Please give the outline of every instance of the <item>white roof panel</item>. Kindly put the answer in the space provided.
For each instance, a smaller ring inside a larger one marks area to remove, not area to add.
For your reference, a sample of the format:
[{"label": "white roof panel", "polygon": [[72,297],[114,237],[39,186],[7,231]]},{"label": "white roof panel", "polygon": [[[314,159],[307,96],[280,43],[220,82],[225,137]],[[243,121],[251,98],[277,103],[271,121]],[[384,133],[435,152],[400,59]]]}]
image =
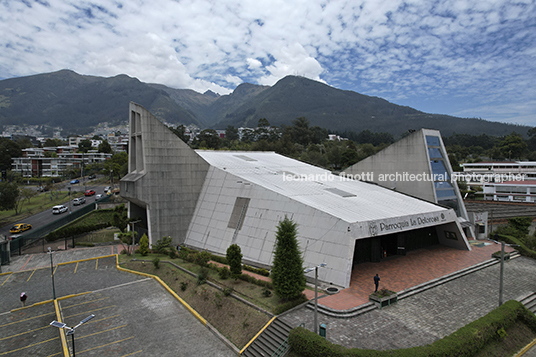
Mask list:
[{"label": "white roof panel", "polygon": [[330,171],[320,168],[271,152],[253,152],[209,151],[197,150],[196,152],[211,165],[239,177],[244,180],[263,187],[320,210],[351,223],[428,213],[446,211],[447,209],[435,204],[405,195],[374,184],[348,179],[334,175]]}]

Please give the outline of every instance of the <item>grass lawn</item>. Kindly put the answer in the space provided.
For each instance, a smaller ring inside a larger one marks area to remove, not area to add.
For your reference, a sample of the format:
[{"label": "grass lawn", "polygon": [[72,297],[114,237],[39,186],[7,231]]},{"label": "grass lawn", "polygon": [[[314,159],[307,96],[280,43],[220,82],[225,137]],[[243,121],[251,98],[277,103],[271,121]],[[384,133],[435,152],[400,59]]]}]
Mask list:
[{"label": "grass lawn", "polygon": [[[61,204],[69,200],[69,191],[58,191],[53,193],[49,192],[40,193],[29,200],[23,200],[21,203],[21,208],[19,214],[15,215],[15,210],[0,211],[0,226],[2,226],[19,222],[30,216],[51,208],[56,205]],[[71,199],[83,196],[83,192],[71,192]]]},{"label": "grass lawn", "polygon": [[[120,230],[114,227],[110,227],[104,229],[89,233],[76,238],[76,243],[99,243],[114,242],[114,234],[121,233]],[[120,241],[115,241],[118,242]]]},{"label": "grass lawn", "polygon": [[[197,285],[197,279],[170,264],[162,262],[157,270],[152,262],[129,261],[122,265],[125,268],[139,271],[159,276],[163,281],[213,326],[239,349],[243,348],[271,318],[270,316],[230,296],[226,296],[223,292],[206,284]],[[175,264],[180,265],[191,271],[182,260],[177,258],[172,260]],[[234,287],[254,284],[241,281],[236,284],[229,282]],[[244,286],[243,291],[255,291]],[[122,261],[131,259],[122,255]],[[156,255],[151,255],[143,258],[150,259]],[[216,283],[212,275],[208,278]],[[164,256],[159,255],[160,259],[168,259]]]}]

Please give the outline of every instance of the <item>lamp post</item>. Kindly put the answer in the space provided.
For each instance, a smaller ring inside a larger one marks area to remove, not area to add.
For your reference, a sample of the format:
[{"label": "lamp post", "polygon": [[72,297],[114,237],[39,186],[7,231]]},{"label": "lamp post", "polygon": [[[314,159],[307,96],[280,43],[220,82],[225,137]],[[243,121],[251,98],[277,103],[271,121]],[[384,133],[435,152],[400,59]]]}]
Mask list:
[{"label": "lamp post", "polygon": [[135,232],[136,234],[134,227],[135,223],[137,223],[141,222],[141,220],[137,220],[132,222],[128,223],[131,224],[132,224],[132,243],[133,255],[133,259],[135,259]]},{"label": "lamp post", "polygon": [[67,331],[66,335],[68,336],[71,335],[72,337],[72,341],[73,357],[75,357],[75,338],[74,340],[75,329],[95,317],[94,313],[81,321],[80,322],[79,324],[72,328],[68,327],[65,323],[59,322],[55,320],[50,323],[50,326],[56,327],[62,329],[66,329]]},{"label": "lamp post", "polygon": [[71,186],[68,186],[69,196],[69,214],[71,214]]},{"label": "lamp post", "polygon": [[318,294],[318,268],[327,266],[327,264],[325,263],[321,263],[320,265],[310,268],[306,268],[303,272],[308,273],[314,270],[315,272],[315,301],[314,320],[314,333],[318,335],[318,310],[317,306]]},{"label": "lamp post", "polygon": [[50,256],[51,271],[51,275],[53,291],[53,297],[54,301],[56,299],[55,288],[54,276],[53,261],[52,253],[53,253],[50,247],[48,247],[48,253]]}]

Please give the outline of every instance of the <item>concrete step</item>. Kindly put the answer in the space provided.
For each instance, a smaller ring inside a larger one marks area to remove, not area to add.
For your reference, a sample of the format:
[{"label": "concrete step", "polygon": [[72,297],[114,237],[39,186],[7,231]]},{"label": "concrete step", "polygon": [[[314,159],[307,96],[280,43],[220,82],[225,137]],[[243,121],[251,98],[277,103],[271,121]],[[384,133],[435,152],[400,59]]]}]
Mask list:
[{"label": "concrete step", "polygon": [[536,314],[536,292],[530,292],[516,299],[518,301],[522,303],[527,309]]},{"label": "concrete step", "polygon": [[242,356],[249,357],[271,357],[277,352],[278,352],[277,356],[283,356],[287,354],[289,349],[288,338],[289,333],[292,327],[286,323],[276,318],[248,347],[242,354]]},{"label": "concrete step", "polygon": [[[318,312],[323,314],[329,316],[337,318],[349,318],[361,315],[371,311],[378,308],[373,303],[369,302],[368,303],[346,310],[338,310],[334,309],[324,306],[319,303],[318,306]],[[314,311],[314,299],[305,306],[310,309]]]},{"label": "concrete step", "polygon": [[422,292],[440,285],[445,284],[445,283],[464,276],[485,268],[498,264],[500,260],[494,259],[488,260],[467,268],[458,271],[430,281],[424,283],[404,290],[398,293],[398,299],[400,300]]}]

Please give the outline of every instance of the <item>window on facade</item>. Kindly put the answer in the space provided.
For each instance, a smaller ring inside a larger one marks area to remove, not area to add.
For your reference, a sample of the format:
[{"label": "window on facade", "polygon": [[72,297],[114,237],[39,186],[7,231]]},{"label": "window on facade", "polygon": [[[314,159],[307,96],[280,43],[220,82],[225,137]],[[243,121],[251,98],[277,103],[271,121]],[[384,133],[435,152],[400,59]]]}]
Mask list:
[{"label": "window on facade", "polygon": [[237,197],[231,215],[230,220],[229,218],[228,228],[240,230],[242,226],[247,210],[250,200],[250,198]]}]

